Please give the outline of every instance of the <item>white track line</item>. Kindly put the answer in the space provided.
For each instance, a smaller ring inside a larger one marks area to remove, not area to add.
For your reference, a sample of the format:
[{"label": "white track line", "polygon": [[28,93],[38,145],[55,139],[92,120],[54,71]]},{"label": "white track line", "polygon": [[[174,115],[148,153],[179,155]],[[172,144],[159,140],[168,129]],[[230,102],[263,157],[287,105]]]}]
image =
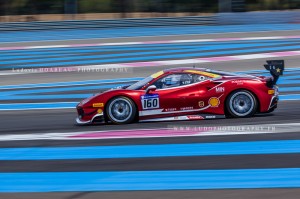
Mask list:
[{"label": "white track line", "polygon": [[[196,136],[200,136],[235,135],[240,135],[263,134],[270,134],[292,132],[300,132],[298,131],[300,123],[283,123],[281,124],[269,124],[247,125],[241,125],[240,127],[246,129],[245,131],[234,131],[230,130],[226,131],[202,131],[204,130],[196,131],[192,131],[186,130],[187,133],[164,135],[166,134],[152,136],[150,129],[138,129],[122,130],[98,131],[87,131],[79,132],[57,133],[48,133],[26,134],[14,134],[0,135],[0,141],[33,140],[80,140],[103,139],[101,140],[110,139],[115,139],[142,138],[165,137],[181,137]],[[128,134],[129,131],[134,133],[142,130],[149,130],[149,133],[140,135],[138,134],[131,136],[114,136],[113,133],[115,132],[124,131],[124,134]],[[182,128],[179,126],[175,126],[167,129],[151,129],[157,131],[161,130],[163,131],[170,130],[176,132],[176,128]],[[98,133],[102,136],[88,137],[81,137],[77,135],[92,134],[94,133]],[[221,126],[221,127],[229,129],[237,129],[240,126]],[[247,132],[247,128],[252,129],[257,129],[259,130],[248,131]],[[198,128],[195,126],[188,126],[191,128]],[[203,126],[199,126],[199,128],[203,129]],[[178,129],[178,131],[184,131],[179,129]],[[186,127],[181,127],[186,129]],[[208,129],[211,127],[207,127]],[[77,136],[79,137],[72,137]]]}]

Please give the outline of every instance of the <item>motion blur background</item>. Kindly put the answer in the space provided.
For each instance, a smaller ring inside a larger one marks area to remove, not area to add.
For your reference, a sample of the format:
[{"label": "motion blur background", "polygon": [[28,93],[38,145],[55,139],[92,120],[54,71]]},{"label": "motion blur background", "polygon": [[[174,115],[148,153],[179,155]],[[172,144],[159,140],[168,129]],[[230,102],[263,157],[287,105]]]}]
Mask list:
[{"label": "motion blur background", "polygon": [[[299,9],[300,5],[300,0],[184,0],[186,1],[178,0],[0,0],[0,16],[11,16],[0,18],[1,21],[23,21],[50,20],[55,20],[66,19],[60,14],[72,14],[74,18],[79,17],[88,19],[92,16],[83,15],[81,14],[94,13],[107,13],[99,17],[104,18],[145,17],[157,16],[155,17],[191,15],[209,15],[210,13],[225,12],[241,12],[254,11],[277,10],[282,10]],[[46,14],[52,14],[52,16],[48,15],[48,17],[39,17],[34,15],[44,15]],[[27,15],[24,17],[16,15]],[[112,13],[120,13],[117,15]]]},{"label": "motion blur background", "polygon": [[[280,199],[299,198],[300,192],[300,66],[300,0],[0,0],[0,198],[28,198],[32,199],[73,198],[119,198],[126,199],[139,198],[190,199],[207,198]],[[75,107],[81,100],[108,89],[131,84],[157,71],[175,67],[201,67],[249,74],[270,75],[262,66],[267,59],[284,59],[286,68],[284,74],[279,80],[280,103],[276,112],[250,118],[146,123],[137,123],[125,125],[95,125],[75,126],[76,111]],[[251,130],[235,132],[232,127]],[[222,131],[210,131],[218,126]],[[184,132],[175,130],[187,127]],[[189,127],[195,127],[196,131],[190,131]]]}]

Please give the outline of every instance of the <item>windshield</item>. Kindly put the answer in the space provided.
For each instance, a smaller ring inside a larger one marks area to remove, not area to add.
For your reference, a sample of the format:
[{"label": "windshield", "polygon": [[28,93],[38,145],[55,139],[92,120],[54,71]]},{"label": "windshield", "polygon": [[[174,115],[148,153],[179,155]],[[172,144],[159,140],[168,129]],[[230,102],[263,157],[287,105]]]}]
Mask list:
[{"label": "windshield", "polygon": [[153,80],[153,77],[151,76],[149,76],[144,79],[139,81],[128,87],[127,88],[127,89],[132,90],[138,90],[142,88],[142,87],[148,83]]},{"label": "windshield", "polygon": [[138,90],[142,88],[144,86],[150,82],[154,79],[162,75],[163,74],[165,73],[162,71],[158,71],[160,72],[157,72],[153,74],[150,76],[149,76],[142,80],[137,82],[134,84],[126,88],[129,90]]}]

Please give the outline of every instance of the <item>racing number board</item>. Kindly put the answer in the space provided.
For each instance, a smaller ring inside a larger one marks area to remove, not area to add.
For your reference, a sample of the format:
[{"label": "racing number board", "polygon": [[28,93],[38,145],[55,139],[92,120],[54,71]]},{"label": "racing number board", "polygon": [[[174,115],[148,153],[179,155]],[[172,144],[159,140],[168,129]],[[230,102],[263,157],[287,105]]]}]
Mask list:
[{"label": "racing number board", "polygon": [[152,95],[145,95],[141,96],[141,97],[142,108],[145,110],[150,109],[154,109],[159,108],[159,96],[158,94],[154,94]]}]

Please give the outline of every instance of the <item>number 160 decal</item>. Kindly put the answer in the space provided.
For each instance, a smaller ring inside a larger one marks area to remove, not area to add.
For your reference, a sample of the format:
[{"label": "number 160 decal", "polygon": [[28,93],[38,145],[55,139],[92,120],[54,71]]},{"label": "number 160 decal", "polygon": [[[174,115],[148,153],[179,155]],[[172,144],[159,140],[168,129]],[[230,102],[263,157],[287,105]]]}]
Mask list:
[{"label": "number 160 decal", "polygon": [[147,95],[141,96],[141,101],[143,110],[144,109],[152,109],[159,108],[159,95],[157,94],[153,94],[155,95]]}]

